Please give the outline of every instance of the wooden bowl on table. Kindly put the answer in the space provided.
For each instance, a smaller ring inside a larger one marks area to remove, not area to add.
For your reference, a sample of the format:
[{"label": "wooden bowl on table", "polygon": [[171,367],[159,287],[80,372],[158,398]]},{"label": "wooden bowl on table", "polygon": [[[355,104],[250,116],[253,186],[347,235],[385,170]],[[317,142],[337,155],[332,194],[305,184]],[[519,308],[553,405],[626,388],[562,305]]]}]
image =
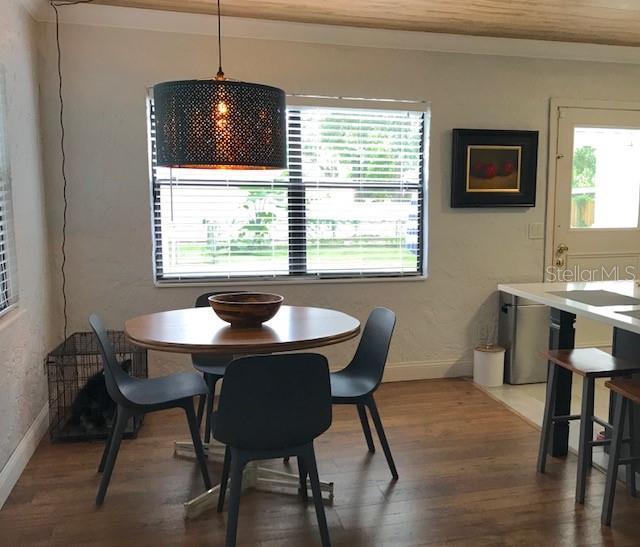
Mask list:
[{"label": "wooden bowl on table", "polygon": [[253,292],[239,292],[237,293],[226,293],[213,295],[208,298],[211,309],[224,321],[230,323],[232,328],[257,328],[267,321],[274,317],[282,304],[284,297],[276,294]]}]

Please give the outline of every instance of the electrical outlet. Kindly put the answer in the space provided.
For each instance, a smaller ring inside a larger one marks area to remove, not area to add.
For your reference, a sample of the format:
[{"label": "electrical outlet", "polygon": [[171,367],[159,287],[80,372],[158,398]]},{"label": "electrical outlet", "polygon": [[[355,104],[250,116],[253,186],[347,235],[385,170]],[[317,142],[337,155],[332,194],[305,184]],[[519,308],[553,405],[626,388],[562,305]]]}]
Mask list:
[{"label": "electrical outlet", "polygon": [[543,223],[530,223],[528,226],[528,239],[535,240],[544,239],[544,228]]}]

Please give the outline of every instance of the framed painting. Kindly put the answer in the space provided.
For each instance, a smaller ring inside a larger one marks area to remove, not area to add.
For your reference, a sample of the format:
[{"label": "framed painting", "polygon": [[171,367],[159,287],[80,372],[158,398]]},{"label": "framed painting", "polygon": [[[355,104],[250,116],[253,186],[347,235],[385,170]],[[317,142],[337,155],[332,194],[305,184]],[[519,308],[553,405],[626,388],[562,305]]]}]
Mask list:
[{"label": "framed painting", "polygon": [[453,138],[451,207],[534,207],[536,194],[538,131],[453,129]]}]

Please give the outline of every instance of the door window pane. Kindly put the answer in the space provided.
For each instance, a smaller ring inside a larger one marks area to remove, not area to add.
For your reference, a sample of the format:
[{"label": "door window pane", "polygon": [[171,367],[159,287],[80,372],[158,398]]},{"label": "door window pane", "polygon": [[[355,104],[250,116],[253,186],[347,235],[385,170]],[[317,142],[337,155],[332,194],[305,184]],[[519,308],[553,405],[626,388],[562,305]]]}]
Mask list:
[{"label": "door window pane", "polygon": [[639,224],[640,198],[640,129],[581,127],[574,129],[573,176],[571,190],[571,228],[637,228]]}]

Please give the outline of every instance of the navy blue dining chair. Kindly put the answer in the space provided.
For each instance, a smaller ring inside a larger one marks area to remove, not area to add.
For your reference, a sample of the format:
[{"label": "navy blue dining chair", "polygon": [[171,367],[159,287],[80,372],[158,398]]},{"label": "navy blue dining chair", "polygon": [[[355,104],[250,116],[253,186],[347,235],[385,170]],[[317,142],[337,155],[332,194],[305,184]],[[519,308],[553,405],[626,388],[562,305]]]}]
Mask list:
[{"label": "navy blue dining chair", "polygon": [[[398,480],[399,476],[397,470],[374,397],[375,392],[381,384],[383,376],[391,340],[396,321],[395,313],[386,308],[379,307],[373,310],[368,319],[354,357],[344,369],[330,374],[332,403],[338,405],[348,404],[356,406],[369,452],[374,453],[375,447],[367,416],[367,408],[370,413],[391,473],[393,480]],[[299,481],[303,484],[304,479],[302,475]],[[285,463],[290,460],[287,456]]]},{"label": "navy blue dining chair", "polygon": [[193,402],[194,397],[205,396],[208,392],[208,387],[200,375],[193,373],[181,373],[153,379],[140,379],[129,376],[121,367],[117,361],[106,331],[101,320],[95,314],[90,316],[89,322],[98,340],[104,364],[105,381],[108,394],[117,406],[112,428],[108,438],[98,470],[102,475],[96,499],[96,505],[102,505],[107,491],[125,428],[130,418],[152,412],[173,408],[181,408],[185,411],[197,459],[206,489],[211,489],[211,482],[207,467]]},{"label": "navy blue dining chair", "polygon": [[330,427],[332,416],[328,362],[324,356],[312,353],[252,356],[236,359],[227,367],[213,428],[213,437],[226,445],[225,457],[219,493],[218,512],[222,511],[229,477],[231,481],[226,537],[226,547],[233,547],[236,543],[243,469],[250,461],[296,456],[299,462],[301,480],[305,478],[304,489],[306,493],[306,474],[309,476],[322,543],[326,547],[331,544],[322,500],[313,441]]},{"label": "navy blue dining chair", "polygon": [[396,316],[391,310],[380,307],[373,310],[368,319],[355,354],[351,362],[342,370],[332,373],[330,377],[332,400],[333,404],[347,404],[356,405],[368,448],[371,453],[376,451],[368,421],[366,410],[370,413],[394,481],[398,479],[398,474],[374,397],[375,392],[381,383],[384,372],[390,344],[396,321]]},{"label": "navy blue dining chair", "polygon": [[[211,434],[214,399],[217,382],[224,377],[225,372],[228,365],[233,359],[233,355],[229,354],[211,353],[201,353],[191,355],[193,367],[197,370],[202,373],[209,389],[208,394],[200,399],[197,415],[198,424],[201,425],[204,413],[205,420],[204,439],[205,443],[209,443]],[[204,293],[198,296],[195,302],[195,307],[197,308],[210,306],[208,298],[213,295],[223,294],[230,291],[215,291]],[[245,292],[243,291],[232,291],[235,292]]]}]

